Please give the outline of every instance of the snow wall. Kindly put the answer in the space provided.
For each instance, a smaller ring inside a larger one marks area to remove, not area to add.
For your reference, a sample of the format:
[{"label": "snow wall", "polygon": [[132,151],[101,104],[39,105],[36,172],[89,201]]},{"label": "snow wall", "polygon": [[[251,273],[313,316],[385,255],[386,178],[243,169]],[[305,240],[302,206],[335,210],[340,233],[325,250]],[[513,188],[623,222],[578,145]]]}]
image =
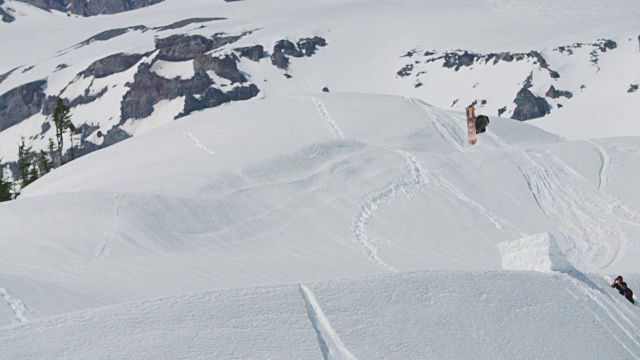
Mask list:
[{"label": "snow wall", "polygon": [[568,272],[574,270],[573,266],[569,262],[551,234],[547,233],[542,233],[526,237],[518,240],[503,242],[497,244],[499,250],[501,254],[503,270],[520,270],[546,272],[558,271],[559,272]]}]

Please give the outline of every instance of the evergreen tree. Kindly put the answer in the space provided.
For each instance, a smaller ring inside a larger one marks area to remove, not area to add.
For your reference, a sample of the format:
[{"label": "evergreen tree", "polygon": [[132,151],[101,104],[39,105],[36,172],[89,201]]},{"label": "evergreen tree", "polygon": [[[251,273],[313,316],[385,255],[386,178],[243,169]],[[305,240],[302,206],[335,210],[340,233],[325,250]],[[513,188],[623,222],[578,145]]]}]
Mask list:
[{"label": "evergreen tree", "polygon": [[40,152],[38,156],[36,161],[40,176],[42,176],[50,171],[51,167],[51,165],[48,158],[47,159],[47,154],[42,150],[40,150]]},{"label": "evergreen tree", "polygon": [[4,180],[3,171],[4,173],[3,168],[4,168],[1,162],[0,163],[0,202],[7,201],[12,199],[11,194],[11,182],[7,181]]},{"label": "evergreen tree", "polygon": [[74,137],[73,139],[74,134],[75,136],[76,129],[74,125],[70,120],[68,126],[69,131],[70,149],[70,160],[75,160]]},{"label": "evergreen tree", "polygon": [[59,159],[61,165],[63,162],[63,143],[64,133],[66,130],[75,129],[71,121],[70,109],[66,106],[61,98],[58,98],[56,107],[53,114],[53,121],[56,128],[56,135],[58,150]]},{"label": "evergreen tree", "polygon": [[18,177],[21,182],[23,188],[28,184],[29,174],[29,169],[31,166],[31,153],[30,148],[27,148],[25,144],[25,139],[23,136],[21,139],[21,143],[18,150]]},{"label": "evergreen tree", "polygon": [[56,165],[57,163],[59,166],[59,162],[56,161],[56,152],[55,145],[53,139],[54,138],[49,138],[49,143],[48,147],[49,151],[49,156],[51,159],[51,163],[54,168],[58,165]]}]

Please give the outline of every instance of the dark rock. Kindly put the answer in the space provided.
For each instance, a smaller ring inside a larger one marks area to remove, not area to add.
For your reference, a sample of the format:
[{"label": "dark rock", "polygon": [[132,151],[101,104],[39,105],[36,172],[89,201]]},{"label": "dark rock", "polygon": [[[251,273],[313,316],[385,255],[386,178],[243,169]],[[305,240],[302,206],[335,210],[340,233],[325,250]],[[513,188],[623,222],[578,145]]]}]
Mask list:
[{"label": "dark rock", "polygon": [[309,57],[315,54],[317,47],[322,47],[327,46],[326,40],[320,37],[316,36],[312,38],[305,38],[298,41],[298,48],[303,52],[305,56]]},{"label": "dark rock", "polygon": [[482,100],[481,103],[481,105],[486,105],[487,104],[487,100]]},{"label": "dark rock", "polygon": [[606,40],[599,44],[598,43],[598,47],[600,51],[604,53],[605,52],[608,50],[612,50],[616,48],[617,48],[617,43],[614,41],[610,40]]},{"label": "dark rock", "polygon": [[279,68],[284,70],[288,69],[289,64],[289,60],[284,54],[280,52],[276,52],[271,55],[271,61],[273,65]]},{"label": "dark rock", "polygon": [[[42,111],[43,115],[47,116],[52,115],[55,110],[57,106],[57,98],[59,97],[53,96],[47,96],[43,102]],[[63,102],[65,106],[69,107],[69,100],[65,98],[62,98]]]},{"label": "dark rock", "polygon": [[414,84],[414,88],[418,88],[423,86],[424,85],[420,82],[418,82]]},{"label": "dark rock", "polygon": [[166,26],[154,28],[154,30],[160,31],[171,30],[180,28],[196,23],[201,23],[215,21],[225,20],[228,18],[220,17],[214,17],[212,18],[192,18],[179,21]]},{"label": "dark rock", "polygon": [[507,106],[503,107],[499,109],[498,110],[498,116],[500,116],[505,112],[507,111],[507,107],[505,107]]},{"label": "dark rock", "polygon": [[293,76],[287,73],[285,73],[284,76],[288,79],[292,78]]},{"label": "dark rock", "polygon": [[217,34],[211,39],[198,35],[189,36],[185,35],[175,35],[165,38],[157,39],[155,46],[160,51],[156,59],[168,61],[184,61],[191,60],[198,56],[215,49],[239,40],[243,36],[223,36]]},{"label": "dark rock", "polygon": [[522,88],[518,93],[514,101],[516,105],[512,118],[518,120],[527,120],[542,117],[550,113],[550,107],[545,98],[537,97],[526,88]]},{"label": "dark rock", "polygon": [[41,134],[44,135],[51,127],[51,123],[48,121],[47,121],[43,123],[41,127]]},{"label": "dark rock", "polygon": [[401,77],[405,77],[410,76],[413,69],[414,68],[413,64],[407,64],[409,65],[405,65],[401,70],[397,72],[397,75]]},{"label": "dark rock", "polygon": [[409,51],[405,54],[400,56],[400,58],[405,58],[403,57],[412,58],[416,53],[417,55],[417,50],[414,49],[414,50]]},{"label": "dark rock", "polygon": [[247,100],[255,96],[259,93],[259,89],[255,85],[251,84],[252,85],[234,88],[231,92],[225,93],[218,89],[214,88],[208,88],[202,95],[197,98],[192,95],[186,97],[184,110],[178,117],[186,116],[194,111],[203,110],[201,109],[216,107],[229,102],[234,101]]},{"label": "dark rock", "polygon": [[129,69],[140,61],[144,55],[138,54],[128,54],[118,53],[120,54],[115,54],[96,61],[90,65],[87,69],[80,73],[84,77],[88,77],[92,76],[96,78],[103,78],[113,74],[125,71]]},{"label": "dark rock", "polygon": [[112,127],[104,136],[103,142],[100,146],[100,148],[104,148],[112,145],[119,142],[127,139],[131,137],[131,135],[125,131],[116,126]]},{"label": "dark rock", "polygon": [[112,14],[136,9],[156,4],[164,0],[94,0],[90,1],[82,0],[20,0],[46,10],[55,10],[63,12],[69,11],[77,15],[88,16],[103,14]]},{"label": "dark rock", "polygon": [[204,71],[196,71],[194,77],[186,80],[178,79],[166,79],[154,73],[150,70],[151,64],[142,64],[134,77],[134,82],[127,84],[130,88],[123,98],[121,105],[121,124],[131,118],[145,118],[153,113],[153,106],[158,102],[162,100],[170,100],[180,96],[202,93],[213,84],[211,80]]},{"label": "dark rock", "polygon": [[0,83],[1,83],[13,73],[17,68],[15,68],[1,75],[0,76]]},{"label": "dark rock", "polygon": [[71,101],[70,102],[68,106],[72,108],[79,105],[86,104],[90,103],[98,99],[104,95],[107,91],[108,87],[105,86],[101,91],[94,95],[89,95],[88,92],[88,88],[85,92],[85,94],[76,98]]},{"label": "dark rock", "polygon": [[[2,21],[6,23],[10,23],[16,20],[14,16],[10,14],[2,8],[0,8],[0,16]],[[0,4],[1,6],[4,2],[4,0],[0,0]]]},{"label": "dark rock", "polygon": [[639,86],[640,85],[635,84],[631,84],[627,92],[630,93],[636,92],[638,90]]},{"label": "dark rock", "polygon": [[273,53],[281,53],[288,56],[297,57],[303,57],[304,53],[297,48],[295,44],[287,40],[279,40],[274,46]]},{"label": "dark rock", "polygon": [[640,51],[640,34],[638,37],[638,41],[639,49]]},{"label": "dark rock", "polygon": [[229,80],[233,83],[243,83],[247,81],[246,77],[237,69],[237,58],[234,56],[225,56],[221,58],[216,57],[212,57],[208,55],[199,55],[194,60],[194,69],[197,71],[214,71],[219,76]]},{"label": "dark rock", "polygon": [[266,57],[269,56],[265,53],[264,48],[262,45],[257,45],[250,47],[236,48],[235,51],[239,52],[240,57],[244,57],[256,62],[257,62],[261,59]]},{"label": "dark rock", "polygon": [[469,66],[473,65],[475,61],[479,56],[475,54],[465,51],[461,54],[455,53],[448,53],[444,55],[444,62],[443,66],[447,68],[454,68],[456,72],[463,66]]},{"label": "dark rock", "polygon": [[111,39],[122,35],[130,31],[144,31],[149,29],[145,26],[139,25],[141,26],[134,26],[126,28],[110,29],[97,34],[82,42],[75,46],[78,47],[88,45],[95,41],[106,41]]},{"label": "dark rock", "polygon": [[572,92],[558,90],[552,85],[546,93],[545,96],[554,99],[556,99],[560,97],[564,97],[568,99],[572,98],[573,96]]},{"label": "dark rock", "polygon": [[0,96],[0,132],[40,112],[45,95],[42,88],[47,84],[46,80],[41,80],[28,83],[13,89],[6,93]]},{"label": "dark rock", "polygon": [[65,64],[59,64],[54,71],[55,72],[62,70],[69,67],[69,65]]},{"label": "dark rock", "polygon": [[427,56],[431,56],[437,54],[437,52],[435,51],[427,51],[422,55]]},{"label": "dark rock", "polygon": [[25,73],[33,69],[36,66],[29,66],[31,67],[27,67],[22,70],[22,73]]},{"label": "dark rock", "polygon": [[557,108],[559,109],[564,107],[563,106],[562,104],[557,104]]},{"label": "dark rock", "polygon": [[324,87],[322,90],[322,92],[324,92],[329,93],[330,91],[328,87]]}]

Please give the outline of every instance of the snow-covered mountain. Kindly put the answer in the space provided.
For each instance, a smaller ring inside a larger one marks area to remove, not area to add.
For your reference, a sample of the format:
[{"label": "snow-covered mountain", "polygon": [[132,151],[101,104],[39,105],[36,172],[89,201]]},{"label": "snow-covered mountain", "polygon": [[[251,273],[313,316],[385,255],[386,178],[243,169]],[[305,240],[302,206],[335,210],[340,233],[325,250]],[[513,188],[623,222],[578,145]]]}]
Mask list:
[{"label": "snow-covered mountain", "polygon": [[[638,102],[640,35],[638,2],[466,0],[456,1],[324,0],[166,1],[134,11],[86,18],[6,0],[0,7],[16,21],[0,24],[0,40],[9,49],[0,60],[0,155],[13,162],[21,135],[35,150],[44,149],[53,133],[50,117],[58,95],[69,103],[85,156],[57,168],[22,190],[20,198],[0,205],[0,358],[23,359],[62,358],[111,359],[389,359],[640,358],[640,311],[607,285],[621,273],[632,289],[639,289],[640,191],[637,187],[640,129],[630,116]],[[463,107],[473,103],[492,120],[474,147],[467,144]]]}]

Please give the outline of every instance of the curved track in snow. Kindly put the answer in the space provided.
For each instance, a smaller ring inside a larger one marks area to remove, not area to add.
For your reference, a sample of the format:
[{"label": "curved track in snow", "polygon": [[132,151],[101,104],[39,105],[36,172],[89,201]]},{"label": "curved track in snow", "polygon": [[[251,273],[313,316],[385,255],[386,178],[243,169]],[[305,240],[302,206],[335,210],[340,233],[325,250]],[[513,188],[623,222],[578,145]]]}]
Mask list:
[{"label": "curved track in snow", "polygon": [[28,310],[22,302],[22,301],[12,296],[5,287],[0,287],[0,294],[3,298],[8,304],[12,310],[16,317],[19,322],[24,322],[28,321],[27,314]]}]

